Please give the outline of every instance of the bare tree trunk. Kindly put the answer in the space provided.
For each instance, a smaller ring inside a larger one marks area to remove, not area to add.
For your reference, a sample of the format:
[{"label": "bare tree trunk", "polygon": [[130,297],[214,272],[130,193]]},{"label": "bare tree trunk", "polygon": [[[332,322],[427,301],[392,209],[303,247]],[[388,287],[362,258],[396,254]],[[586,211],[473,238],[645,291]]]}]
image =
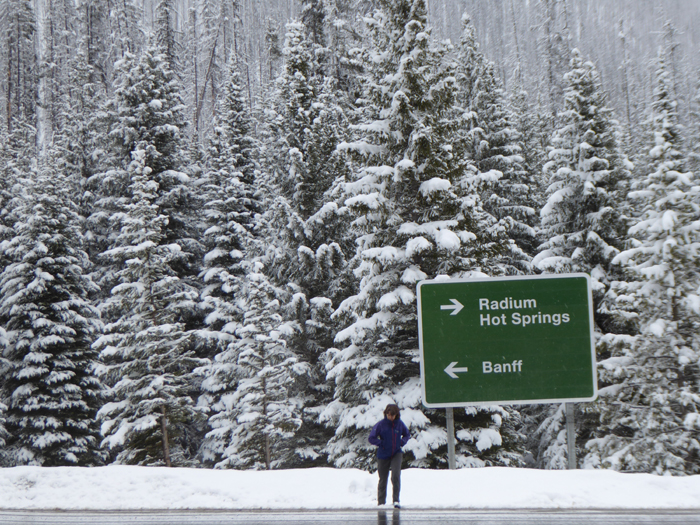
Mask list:
[{"label": "bare tree trunk", "polygon": [[513,25],[513,34],[516,53],[517,67],[517,80],[520,84],[521,81],[522,69],[522,63],[519,43],[518,41],[517,26],[514,7],[513,0],[511,0],[510,4],[511,14]]},{"label": "bare tree trunk", "polygon": [[166,408],[164,404],[161,408],[162,417],[161,415],[162,442],[164,459],[166,467],[171,467],[170,452],[168,435],[167,428],[167,421]]},{"label": "bare tree trunk", "polygon": [[[49,68],[49,75],[40,75],[38,79],[38,99],[36,107],[36,125],[37,129],[36,138],[38,149],[42,155],[45,154],[47,146],[52,142],[54,119],[56,109],[55,92],[55,68]],[[51,3],[41,0],[37,0],[35,4],[36,12],[36,29],[35,54],[38,64],[52,64],[58,62],[55,52],[56,37]]]},{"label": "bare tree trunk", "polygon": [[8,132],[12,130],[12,91],[13,87],[12,82],[12,52],[13,48],[10,39],[8,39],[8,51],[7,74],[6,108],[6,112],[7,126]]},{"label": "bare tree trunk", "polygon": [[553,114],[556,113],[555,106],[554,83],[555,85],[552,43],[551,26],[553,22],[553,15],[550,0],[545,1],[545,18],[544,31],[546,46],[546,63],[549,101],[551,110]]},{"label": "bare tree trunk", "polygon": [[[271,460],[270,439],[269,434],[265,434],[264,441],[264,449],[266,469],[269,470],[271,469]],[[265,422],[267,419],[267,399],[266,380],[264,376],[262,378],[262,383],[263,393],[265,401],[263,403],[263,415]]]},{"label": "bare tree trunk", "polygon": [[247,88],[248,94],[249,108],[253,108],[252,99],[251,82],[250,77],[250,73],[248,64],[248,60],[246,58],[246,70]]},{"label": "bare tree trunk", "polygon": [[[195,111],[195,122],[196,130],[199,131],[199,119],[205,96],[208,83],[211,76],[216,56],[217,42],[218,44],[219,31],[222,25],[219,25],[209,58],[209,62],[205,76],[204,85],[201,91],[201,96],[197,97],[195,92],[195,102],[196,106]],[[195,90],[198,88],[195,84]]]},{"label": "bare tree trunk", "polygon": [[632,128],[631,118],[629,90],[628,73],[628,56],[626,36],[627,36],[624,32],[624,24],[623,20],[620,20],[620,29],[619,33],[623,50],[623,58],[621,66],[623,78],[623,90],[625,98],[626,108],[626,113],[628,129]]},{"label": "bare tree trunk", "polygon": [[199,105],[198,88],[199,90],[198,81],[198,57],[197,34],[197,11],[196,13],[197,6],[195,5],[192,9],[193,47],[193,57],[194,79],[194,133],[196,141],[199,142]]},{"label": "bare tree trunk", "polygon": [[22,114],[21,110],[22,104],[21,96],[24,87],[26,90],[26,85],[22,84],[23,76],[21,73],[22,63],[22,50],[21,46],[22,38],[19,19],[17,19],[16,28],[16,69],[16,85],[15,83],[16,91],[16,113],[19,118]]}]

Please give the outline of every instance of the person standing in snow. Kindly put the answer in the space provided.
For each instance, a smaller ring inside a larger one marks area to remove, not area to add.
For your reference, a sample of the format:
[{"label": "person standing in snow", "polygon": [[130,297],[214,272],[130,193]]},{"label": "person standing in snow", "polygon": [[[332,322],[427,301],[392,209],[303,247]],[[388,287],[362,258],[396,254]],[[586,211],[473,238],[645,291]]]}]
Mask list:
[{"label": "person standing in snow", "polygon": [[410,438],[409,430],[401,420],[399,407],[395,404],[388,404],[384,411],[384,419],[379,422],[372,428],[368,440],[373,445],[378,446],[377,454],[379,479],[378,488],[378,505],[384,505],[386,501],[388,475],[390,470],[393,492],[393,504],[395,508],[400,508],[399,500],[401,464],[403,455],[402,448]]}]

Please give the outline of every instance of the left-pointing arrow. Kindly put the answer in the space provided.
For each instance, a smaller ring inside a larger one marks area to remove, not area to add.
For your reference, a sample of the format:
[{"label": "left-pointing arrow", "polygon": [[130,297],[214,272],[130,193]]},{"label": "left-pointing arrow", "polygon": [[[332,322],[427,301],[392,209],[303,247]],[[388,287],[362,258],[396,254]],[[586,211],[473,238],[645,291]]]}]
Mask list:
[{"label": "left-pointing arrow", "polygon": [[454,379],[458,379],[457,373],[464,373],[468,372],[468,367],[456,367],[457,362],[451,362],[444,370],[450,377]]},{"label": "left-pointing arrow", "polygon": [[457,300],[455,299],[450,299],[450,301],[454,304],[448,305],[441,305],[440,308],[442,310],[453,310],[450,315],[454,316],[458,314],[464,306]]}]

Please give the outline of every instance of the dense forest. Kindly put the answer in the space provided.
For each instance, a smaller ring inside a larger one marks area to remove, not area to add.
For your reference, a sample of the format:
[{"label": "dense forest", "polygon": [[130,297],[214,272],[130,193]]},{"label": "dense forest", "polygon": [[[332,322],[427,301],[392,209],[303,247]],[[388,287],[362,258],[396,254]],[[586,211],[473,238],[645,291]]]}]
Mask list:
[{"label": "dense forest", "polygon": [[[406,467],[447,468],[446,412],[422,406],[415,285],[424,279],[586,272],[593,286],[599,400],[576,406],[576,448],[579,467],[679,475],[700,473],[700,183],[694,174],[700,169],[700,3],[692,1],[534,0],[228,0],[77,0],[0,0],[0,466],[128,464],[250,469],[313,467],[375,469],[375,452],[366,437],[388,403],[397,403],[413,437],[404,449]],[[455,410],[458,467],[505,466],[567,468],[564,406],[548,405],[484,406]]]}]

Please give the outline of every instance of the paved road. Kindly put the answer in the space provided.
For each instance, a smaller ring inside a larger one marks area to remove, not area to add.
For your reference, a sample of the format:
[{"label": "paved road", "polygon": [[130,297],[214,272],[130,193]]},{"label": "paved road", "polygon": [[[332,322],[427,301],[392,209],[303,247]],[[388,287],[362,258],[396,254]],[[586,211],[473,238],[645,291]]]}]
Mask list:
[{"label": "paved road", "polygon": [[283,523],[287,525],[317,525],[321,523],[337,525],[425,525],[431,524],[450,525],[465,524],[474,525],[606,525],[659,524],[700,525],[700,511],[695,510],[655,511],[553,511],[547,510],[505,511],[418,510],[404,509],[400,511],[389,510],[383,511],[355,510],[335,511],[237,511],[179,512],[175,511],[157,512],[86,512],[0,511],[0,525],[69,525],[224,525],[274,525]]}]

